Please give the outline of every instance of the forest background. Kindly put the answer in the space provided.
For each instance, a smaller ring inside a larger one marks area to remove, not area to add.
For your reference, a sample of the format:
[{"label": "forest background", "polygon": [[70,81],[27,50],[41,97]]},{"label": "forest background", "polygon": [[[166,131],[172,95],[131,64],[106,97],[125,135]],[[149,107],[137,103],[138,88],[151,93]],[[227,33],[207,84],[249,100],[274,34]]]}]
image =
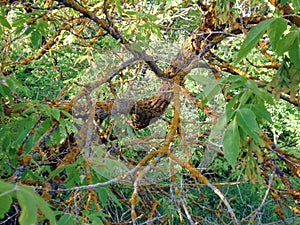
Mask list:
[{"label": "forest background", "polygon": [[245,0],[190,1],[80,0],[10,1],[0,0],[0,7],[0,184],[0,224],[57,224],[62,225],[85,224],[300,224],[300,118],[299,109],[300,57],[300,0],[249,1]]}]

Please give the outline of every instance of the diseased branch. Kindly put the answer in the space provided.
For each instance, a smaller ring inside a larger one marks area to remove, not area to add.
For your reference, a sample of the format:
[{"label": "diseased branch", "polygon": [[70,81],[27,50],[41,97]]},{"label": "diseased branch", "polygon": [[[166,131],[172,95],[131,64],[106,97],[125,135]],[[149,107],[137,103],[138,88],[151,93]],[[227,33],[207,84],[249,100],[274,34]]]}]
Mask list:
[{"label": "diseased branch", "polygon": [[[132,60],[127,61],[114,70],[103,79],[89,84],[85,86],[85,90],[78,94],[76,98],[72,100],[69,108],[73,107],[76,116],[76,108],[74,104],[81,96],[90,92],[97,87],[109,81],[116,75],[125,68],[133,64],[137,59],[141,59],[146,62],[152,71],[159,77],[163,78],[161,85],[156,94],[145,99],[135,101],[131,99],[120,99],[98,102],[95,105],[96,118],[101,122],[108,116],[117,113],[127,113],[132,114],[134,119],[131,122],[132,127],[136,129],[141,129],[146,127],[151,123],[159,119],[169,105],[173,97],[172,88],[177,75],[179,78],[179,84],[182,84],[186,75],[194,68],[207,67],[208,64],[198,62],[208,54],[211,48],[227,37],[230,32],[225,33],[221,32],[223,27],[214,28],[214,21],[203,18],[205,22],[198,28],[197,28],[192,36],[188,38],[169,66],[162,72],[155,62],[144,51],[140,52],[131,47],[131,43],[122,36],[116,27],[109,23],[105,20],[98,17],[92,12],[88,10],[81,4],[73,0],[59,0],[60,3],[81,13],[85,17],[93,21],[102,29],[125,46],[134,56]],[[55,37],[52,37],[42,49],[37,52],[39,56],[49,48]],[[212,16],[214,12],[213,7],[209,7],[206,14]],[[19,64],[25,63],[33,59],[32,57],[19,62]],[[245,18],[244,23],[253,20]],[[68,26],[63,29],[68,29]]]},{"label": "diseased branch", "polygon": [[293,156],[289,154],[283,150],[278,146],[275,145],[266,135],[262,136],[262,139],[265,141],[267,149],[268,149],[276,154],[279,158],[283,160],[290,169],[296,176],[300,177],[300,158],[294,157],[290,157]]}]

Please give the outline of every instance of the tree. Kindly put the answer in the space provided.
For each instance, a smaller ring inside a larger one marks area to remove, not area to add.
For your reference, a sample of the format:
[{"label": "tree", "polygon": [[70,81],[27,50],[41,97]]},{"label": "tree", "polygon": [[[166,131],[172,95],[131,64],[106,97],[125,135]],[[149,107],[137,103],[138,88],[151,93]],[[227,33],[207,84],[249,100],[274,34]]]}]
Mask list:
[{"label": "tree", "polygon": [[285,224],[299,221],[299,204],[300,148],[299,107],[300,55],[299,1],[277,1],[262,2],[254,1],[126,1],[117,0],[102,1],[47,0],[43,1],[2,1],[0,18],[1,52],[0,113],[1,169],[0,198],[0,220],[6,223],[35,224],[39,221],[46,224],[189,224],[230,224],[266,223],[281,220]]}]

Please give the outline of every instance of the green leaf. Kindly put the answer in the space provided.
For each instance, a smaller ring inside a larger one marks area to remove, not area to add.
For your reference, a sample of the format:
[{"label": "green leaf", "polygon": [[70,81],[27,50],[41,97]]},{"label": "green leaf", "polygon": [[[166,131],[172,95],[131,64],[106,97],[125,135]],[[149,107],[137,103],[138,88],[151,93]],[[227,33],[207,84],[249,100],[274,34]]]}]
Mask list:
[{"label": "green leaf", "polygon": [[17,198],[21,208],[21,214],[19,218],[19,221],[20,225],[35,225],[37,220],[37,207],[36,205],[34,193],[32,189],[28,187],[24,186],[19,186],[19,188],[17,191]]},{"label": "green leaf", "polygon": [[107,204],[108,198],[108,188],[106,187],[100,187],[96,189],[100,200],[101,201],[101,205],[104,206]]},{"label": "green leaf", "polygon": [[110,172],[106,166],[101,166],[91,165],[91,167],[99,177],[100,178],[105,178],[110,179],[111,177],[111,176]]},{"label": "green leaf", "polygon": [[37,194],[34,193],[37,206],[43,213],[47,219],[49,219],[51,225],[53,224],[54,225],[56,224],[56,221],[54,213],[50,208],[47,202],[41,197]]},{"label": "green leaf", "polygon": [[287,22],[285,19],[281,18],[276,18],[269,26],[267,30],[268,35],[270,39],[270,40],[271,45],[274,51],[275,50],[277,49],[277,45],[279,40],[283,33],[287,28]]},{"label": "green leaf", "polygon": [[75,215],[69,214],[68,213],[64,214],[60,219],[59,218],[58,225],[73,225],[77,224],[77,223]]},{"label": "green leaf", "polygon": [[273,98],[274,96],[268,92],[262,89],[260,89],[259,92],[254,93],[259,97],[259,98],[272,105],[274,104],[274,100]]},{"label": "green leaf", "polygon": [[219,93],[220,93],[221,89],[221,86],[219,82],[214,82],[208,85],[204,88],[203,92],[207,100],[208,101],[209,101],[213,98]]},{"label": "green leaf", "polygon": [[[210,79],[212,78],[199,74],[191,74],[187,76],[187,79],[197,82],[197,83],[207,85],[213,83],[211,82],[216,82],[216,80],[214,79]],[[207,70],[208,69],[205,69],[205,73]]]},{"label": "green leaf", "polygon": [[24,35],[25,36],[29,34],[35,29],[34,26],[30,26],[25,30]]},{"label": "green leaf", "polygon": [[259,135],[259,128],[256,119],[256,115],[248,108],[240,108],[236,113],[238,125],[245,133],[251,137],[258,143],[260,138]]},{"label": "green leaf", "polygon": [[116,2],[117,13],[118,11],[119,16],[122,16],[122,11],[121,2],[122,1],[118,0]]},{"label": "green leaf", "polygon": [[298,36],[298,32],[294,31],[293,31],[289,33],[288,34],[278,41],[277,49],[276,50],[277,54],[281,56],[283,53],[291,49],[291,47],[293,44],[295,40]]},{"label": "green leaf", "polygon": [[[3,140],[2,144],[3,148],[3,150],[8,149],[10,148],[12,141],[13,137],[10,136],[12,135],[8,135],[4,136],[3,134],[3,137],[5,137]],[[9,132],[10,131],[6,132],[9,133]]]},{"label": "green leaf", "polygon": [[96,225],[100,225],[104,224],[101,219],[101,218],[106,217],[111,217],[111,216],[107,214],[102,211],[96,212],[89,210],[83,210],[82,213],[88,217],[90,221],[89,225],[90,224]]},{"label": "green leaf", "polygon": [[65,166],[57,168],[55,170],[51,172],[50,176],[53,177],[57,176],[58,174],[65,170]]},{"label": "green leaf", "polygon": [[14,108],[12,109],[16,110],[21,108],[25,108],[28,104],[29,103],[18,103],[12,107]]},{"label": "green leaf", "polygon": [[52,113],[51,114],[55,120],[59,121],[60,117],[60,110],[56,108],[52,108],[51,112],[52,110]]},{"label": "green leaf", "polygon": [[272,18],[272,19],[265,20],[261,22],[250,30],[245,40],[244,41],[242,46],[240,50],[239,51],[236,61],[238,62],[239,61],[244,57],[255,47],[259,40],[262,36],[268,27],[274,20],[276,18]]},{"label": "green leaf", "polygon": [[35,49],[38,49],[40,46],[42,40],[42,36],[39,31],[35,30],[33,31],[32,31],[30,39],[32,44]]},{"label": "green leaf", "polygon": [[297,13],[298,15],[298,13],[300,9],[300,1],[298,0],[292,0],[293,7],[296,15]]},{"label": "green leaf", "polygon": [[299,47],[300,38],[298,34],[298,38],[296,38],[291,46],[291,48],[289,50],[289,55],[292,63],[299,69],[300,69],[300,45]]},{"label": "green leaf", "polygon": [[280,4],[283,5],[289,1],[290,0],[280,0]]},{"label": "green leaf", "polygon": [[225,97],[231,90],[239,89],[238,88],[244,87],[245,83],[245,81],[237,80],[237,81],[232,83],[232,84],[227,87],[224,93]]},{"label": "green leaf", "polygon": [[32,148],[38,139],[38,137],[34,135],[33,135],[29,137],[26,142],[24,146],[24,150],[25,154],[29,153],[29,152]]},{"label": "green leaf", "polygon": [[135,11],[125,11],[124,14],[130,15],[134,16],[132,15],[137,15],[139,13]]},{"label": "green leaf", "polygon": [[225,126],[227,122],[227,117],[225,112],[224,114],[222,114],[219,118],[217,122],[212,129],[209,136],[209,140],[211,140],[218,136],[219,135],[224,132]]},{"label": "green leaf", "polygon": [[35,115],[31,115],[18,121],[18,132],[17,130],[18,135],[17,136],[14,140],[13,145],[14,147],[18,147],[22,142],[26,136],[30,131],[30,129],[35,123]]},{"label": "green leaf", "polygon": [[42,18],[40,19],[38,19],[36,24],[36,28],[40,33],[42,35],[46,35],[48,30],[48,22],[46,21]]},{"label": "green leaf", "polygon": [[12,98],[12,96],[10,90],[7,86],[0,83],[0,95],[2,95],[4,97],[9,96],[7,97]]},{"label": "green leaf", "polygon": [[28,89],[22,85],[22,83],[14,77],[12,76],[8,76],[10,77],[5,77],[3,78],[6,82],[9,87],[12,91],[16,91],[18,93],[19,90],[23,92],[24,93],[28,92]]},{"label": "green leaf", "polygon": [[6,195],[2,195],[4,194],[2,193],[1,192],[4,192],[11,190],[15,188],[15,185],[4,182],[1,180],[0,179],[0,194],[1,193],[0,195],[0,196],[4,196]]},{"label": "green leaf", "polygon": [[6,82],[11,90],[14,91],[16,90],[16,84],[13,79],[12,79],[8,78],[10,79],[6,79],[5,78]]},{"label": "green leaf", "polygon": [[21,26],[16,27],[14,30],[14,32],[16,36],[19,35],[24,28],[25,27],[21,25]]},{"label": "green leaf", "polygon": [[40,104],[39,106],[38,104],[38,109],[43,113],[50,117],[52,114],[51,108],[47,105],[45,104]]},{"label": "green leaf", "polygon": [[12,199],[10,195],[5,195],[1,197],[0,198],[0,203],[1,201],[0,208],[0,219],[4,218],[6,212],[8,212],[10,208],[12,203]]},{"label": "green leaf", "polygon": [[271,123],[272,123],[272,121],[271,116],[269,112],[264,105],[258,104],[251,104],[244,106],[248,108],[251,110],[255,113],[256,117],[259,118],[264,119]]},{"label": "green leaf", "polygon": [[12,28],[10,24],[6,19],[4,16],[0,16],[0,24],[1,24],[5,27],[9,29],[11,29]]},{"label": "green leaf", "polygon": [[23,16],[18,18],[18,19],[13,20],[12,25],[13,27],[17,27],[20,26],[25,27],[23,26],[26,21],[29,20],[30,16],[31,15],[26,14],[25,15],[21,15]]},{"label": "green leaf", "polygon": [[68,121],[64,124],[66,125],[66,130],[67,128],[68,133],[77,133],[77,129],[73,122]]},{"label": "green leaf", "polygon": [[172,0],[168,0],[165,6],[165,9],[164,10],[166,11],[170,8],[172,4]]},{"label": "green leaf", "polygon": [[143,50],[140,43],[131,43],[130,48],[131,49],[137,52],[142,52]]},{"label": "green leaf", "polygon": [[62,110],[61,111],[64,115],[70,119],[74,119],[72,115],[66,111]]},{"label": "green leaf", "polygon": [[116,176],[118,176],[120,173],[121,172],[123,173],[128,171],[128,169],[125,165],[124,163],[114,159],[106,158],[105,157],[105,162],[106,166],[110,171],[111,175]]},{"label": "green leaf", "polygon": [[289,84],[290,98],[293,100],[297,101],[297,97],[299,93],[300,85],[300,71],[297,67],[292,64],[289,69],[289,75],[290,79],[289,80]]},{"label": "green leaf", "polygon": [[153,21],[159,20],[158,19],[156,15],[146,14],[145,17],[150,20]]},{"label": "green leaf", "polygon": [[121,209],[123,209],[122,205],[116,196],[117,195],[115,195],[110,191],[108,191],[108,194],[112,201],[118,205]]},{"label": "green leaf", "polygon": [[235,113],[235,110],[233,109],[235,109],[240,97],[240,95],[234,95],[231,100],[227,103],[226,108],[226,114],[228,122],[234,115]]},{"label": "green leaf", "polygon": [[253,91],[248,89],[249,90],[247,90],[242,93],[241,94],[240,98],[239,99],[239,105],[242,106],[247,103],[247,102],[252,95],[253,95]]},{"label": "green leaf", "polygon": [[150,28],[153,35],[154,34],[158,39],[162,39],[161,28],[158,26],[154,24],[151,24]]},{"label": "green leaf", "polygon": [[237,123],[236,120],[236,116],[229,124],[224,133],[223,139],[222,140],[224,155],[225,158],[233,168],[235,167],[237,159],[239,153],[240,137],[240,136]]}]

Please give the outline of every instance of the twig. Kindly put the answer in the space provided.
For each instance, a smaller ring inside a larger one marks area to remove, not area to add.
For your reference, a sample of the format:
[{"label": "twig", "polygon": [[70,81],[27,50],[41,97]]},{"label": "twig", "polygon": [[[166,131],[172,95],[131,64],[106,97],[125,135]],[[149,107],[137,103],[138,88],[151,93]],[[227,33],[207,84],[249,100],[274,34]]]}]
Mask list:
[{"label": "twig", "polygon": [[88,190],[88,189],[100,187],[109,185],[117,182],[121,180],[126,178],[126,177],[131,175],[137,171],[141,167],[137,166],[136,166],[125,174],[114,178],[108,181],[104,182],[99,182],[94,184],[78,186],[76,187],[61,189],[48,189],[44,188],[32,187],[34,190],[43,191],[60,192],[64,192],[84,190]]},{"label": "twig", "polygon": [[250,217],[254,218],[262,209],[266,203],[267,198],[269,194],[269,192],[271,188],[275,172],[275,170],[273,170],[271,177],[270,176],[268,187],[266,191],[262,201],[258,208],[248,216],[244,219],[248,219]]},{"label": "twig", "polygon": [[228,201],[218,188],[217,188],[209,182],[207,182],[206,185],[218,195],[225,205],[233,220],[234,224],[238,224],[238,222],[233,210],[230,205]]},{"label": "twig", "polygon": [[138,187],[141,180],[146,173],[147,173],[160,162],[160,161],[163,156],[162,154],[158,154],[152,161],[153,162],[150,162],[148,166],[146,166],[143,170],[138,173],[138,175],[135,180],[134,185],[134,190],[132,194],[132,196],[130,200],[131,204],[131,211],[132,223],[135,224],[136,224],[136,214],[135,209],[137,201],[138,193]]},{"label": "twig", "polygon": [[177,196],[178,199],[181,204],[188,219],[191,225],[194,225],[195,224],[193,219],[190,213],[187,208],[186,204],[181,194],[179,193]]},{"label": "twig", "polygon": [[201,174],[198,170],[194,168],[191,164],[185,163],[185,161],[179,158],[175,155],[172,153],[170,153],[169,156],[171,158],[175,161],[181,166],[185,168],[191,172],[193,176],[203,183],[216,193],[220,198],[223,202],[227,208],[228,211],[231,216],[234,223],[234,224],[238,224],[238,221],[236,217],[234,212],[229,203],[225,197],[218,188],[217,188],[208,181],[206,177]]}]

